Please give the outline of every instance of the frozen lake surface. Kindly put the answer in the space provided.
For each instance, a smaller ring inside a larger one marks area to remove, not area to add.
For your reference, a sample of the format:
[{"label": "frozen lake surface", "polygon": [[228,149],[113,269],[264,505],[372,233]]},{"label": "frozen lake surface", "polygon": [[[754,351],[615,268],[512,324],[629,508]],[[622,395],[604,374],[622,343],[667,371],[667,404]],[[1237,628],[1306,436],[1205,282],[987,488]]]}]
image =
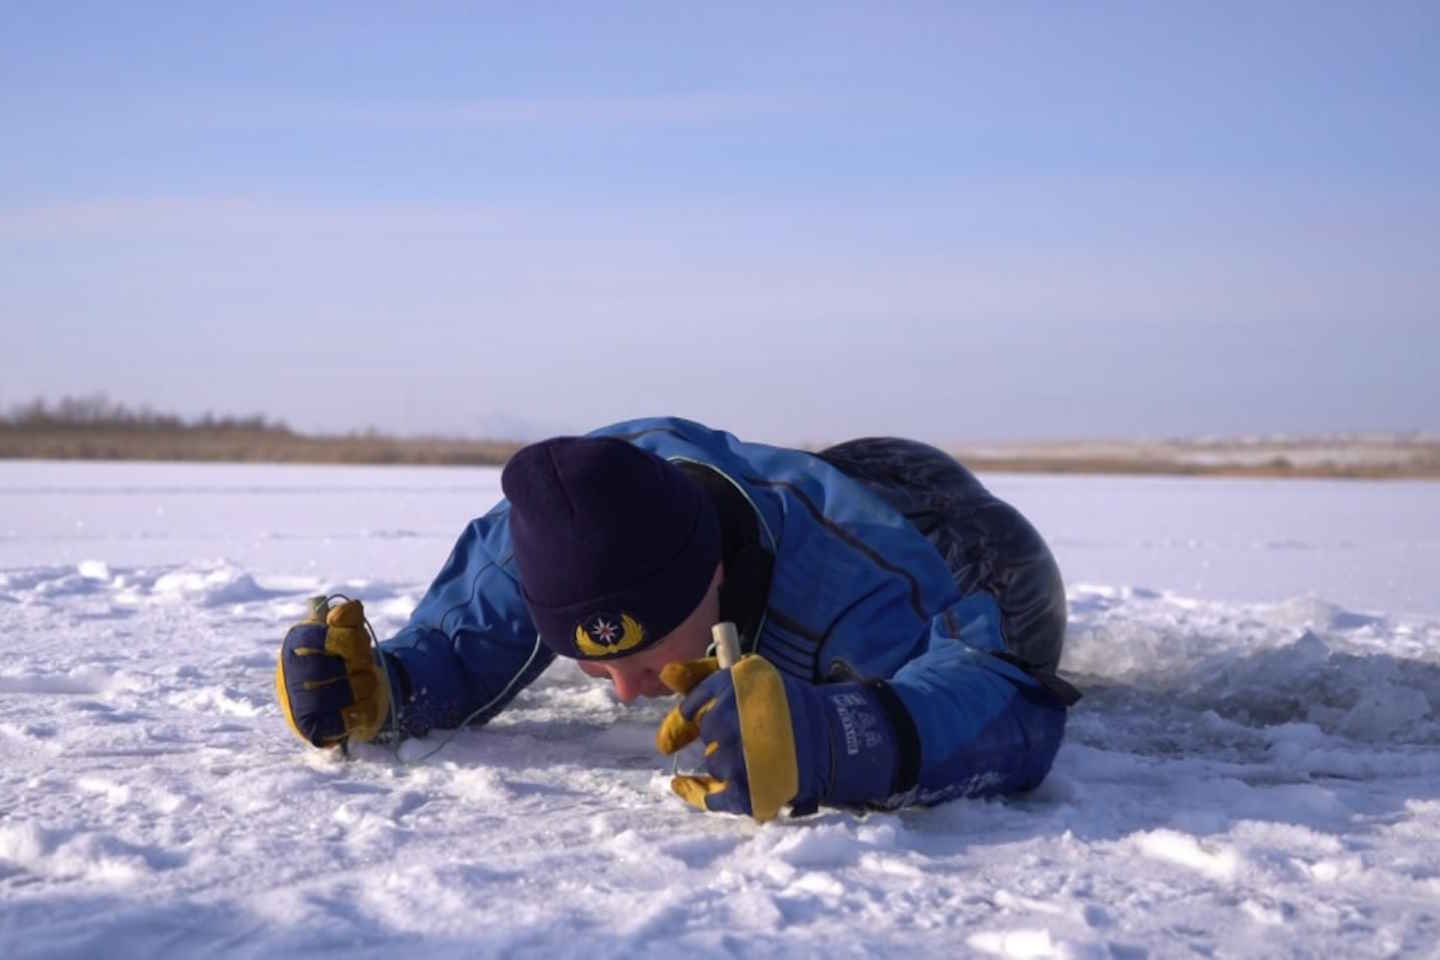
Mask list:
[{"label": "frozen lake surface", "polygon": [[[371,956],[703,956],[800,955],[1191,956],[1436,955],[1440,921],[1440,484],[1001,475],[982,479],[1029,515],[1054,548],[1069,586],[1071,624],[1062,668],[1086,690],[1050,779],[1025,798],[858,816],[837,812],[765,825],[693,812],[668,792],[668,770],[651,746],[663,703],[626,707],[568,663],[558,663],[489,727],[460,733],[436,757],[410,764],[367,746],[349,763],[294,741],[272,701],[278,639],[316,591],[360,596],[382,637],[402,625],[465,522],[498,498],[498,470],[0,462],[0,957],[280,956],[299,953]],[[412,760],[437,739],[401,751]]]}]

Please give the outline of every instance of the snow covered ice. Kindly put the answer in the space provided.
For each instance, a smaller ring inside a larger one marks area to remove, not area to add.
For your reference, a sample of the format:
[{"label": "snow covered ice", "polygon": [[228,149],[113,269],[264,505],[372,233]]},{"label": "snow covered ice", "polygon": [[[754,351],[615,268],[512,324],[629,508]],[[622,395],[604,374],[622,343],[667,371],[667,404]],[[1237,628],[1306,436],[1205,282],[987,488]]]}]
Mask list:
[{"label": "snow covered ice", "polygon": [[1054,547],[1069,587],[1071,621],[1063,669],[1085,689],[1051,778],[1028,797],[859,816],[837,812],[765,825],[693,812],[668,791],[669,766],[652,749],[663,703],[629,707],[561,661],[488,727],[463,732],[426,760],[438,737],[406,744],[402,764],[381,747],[360,747],[352,763],[302,746],[287,730],[272,700],[277,642],[317,591],[359,596],[382,637],[402,624],[465,523],[499,496],[496,469],[0,463],[0,957],[278,956],[319,952],[366,956],[953,955],[1036,957],[1438,955],[1440,937],[1440,484],[1009,476],[982,478],[1029,515]]}]

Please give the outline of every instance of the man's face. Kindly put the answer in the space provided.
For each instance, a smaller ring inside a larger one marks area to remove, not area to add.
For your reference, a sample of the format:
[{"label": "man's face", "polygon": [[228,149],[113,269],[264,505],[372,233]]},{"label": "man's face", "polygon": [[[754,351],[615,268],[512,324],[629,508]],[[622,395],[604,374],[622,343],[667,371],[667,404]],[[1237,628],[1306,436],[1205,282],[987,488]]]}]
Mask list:
[{"label": "man's face", "polygon": [[653,646],[634,654],[600,661],[579,661],[580,669],[589,676],[612,681],[617,696],[622,702],[629,703],[640,697],[657,697],[670,695],[671,691],[660,682],[659,673],[667,663],[693,660],[703,657],[711,640],[711,628],[719,619],[719,588],[723,570],[718,565],[709,588],[697,606],[683,622]]}]

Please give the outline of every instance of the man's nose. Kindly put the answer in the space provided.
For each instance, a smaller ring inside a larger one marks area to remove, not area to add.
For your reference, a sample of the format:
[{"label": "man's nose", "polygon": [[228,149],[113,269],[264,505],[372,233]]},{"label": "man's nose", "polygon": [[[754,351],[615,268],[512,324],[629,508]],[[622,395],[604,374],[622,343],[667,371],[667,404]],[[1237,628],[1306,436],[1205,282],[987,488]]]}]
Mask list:
[{"label": "man's nose", "polygon": [[624,703],[631,703],[642,695],[643,687],[643,675],[639,672],[626,670],[610,667],[609,670],[616,695]]}]

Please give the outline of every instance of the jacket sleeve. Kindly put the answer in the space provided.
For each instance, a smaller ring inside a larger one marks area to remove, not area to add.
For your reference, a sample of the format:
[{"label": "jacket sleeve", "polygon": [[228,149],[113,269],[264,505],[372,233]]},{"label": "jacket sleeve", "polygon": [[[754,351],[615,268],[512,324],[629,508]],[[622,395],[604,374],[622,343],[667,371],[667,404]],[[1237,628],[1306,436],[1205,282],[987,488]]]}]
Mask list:
[{"label": "jacket sleeve", "polygon": [[554,654],[541,643],[522,598],[516,577],[508,528],[509,503],[503,501],[485,516],[471,522],[460,536],[450,556],[403,629],[380,646],[390,663],[399,665],[396,681],[400,723],[406,735],[419,736],[434,728],[487,722],[554,660]]},{"label": "jacket sleeve", "polygon": [[1006,659],[999,605],[990,594],[981,592],[965,596],[932,619],[915,655],[882,684],[901,743],[901,764],[896,795],[887,805],[928,804],[963,796],[980,797],[1011,793],[1036,787],[1048,773],[1063,737],[1067,702],[1051,687]]}]

